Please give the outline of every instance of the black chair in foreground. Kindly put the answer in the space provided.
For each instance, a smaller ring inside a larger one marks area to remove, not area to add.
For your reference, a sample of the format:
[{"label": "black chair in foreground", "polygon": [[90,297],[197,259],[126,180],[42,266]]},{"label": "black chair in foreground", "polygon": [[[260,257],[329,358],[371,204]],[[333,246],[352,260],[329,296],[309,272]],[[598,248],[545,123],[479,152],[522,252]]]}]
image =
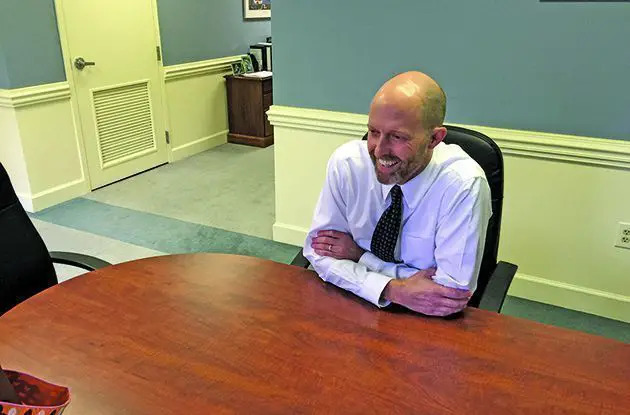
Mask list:
[{"label": "black chair in foreground", "polygon": [[58,282],[53,263],[65,264],[81,268],[90,271],[110,265],[108,262],[89,256],[75,253],[63,252],[49,252],[33,224],[20,203],[14,190],[4,166],[0,162],[0,316],[19,303],[43,290],[54,285]]},{"label": "black chair in foreground", "polygon": [[[482,133],[468,129],[452,126],[447,126],[448,133],[443,142],[450,144],[457,144],[482,167],[486,175],[491,192],[492,208],[493,214],[489,221],[486,237],[483,256],[476,290],[469,303],[470,306],[492,311],[500,312],[508,290],[517,269],[516,265],[502,261],[497,262],[504,190],[504,170],[502,153],[494,141]],[[306,268],[310,265],[301,249],[291,264]],[[367,140],[367,133],[362,139]]]}]

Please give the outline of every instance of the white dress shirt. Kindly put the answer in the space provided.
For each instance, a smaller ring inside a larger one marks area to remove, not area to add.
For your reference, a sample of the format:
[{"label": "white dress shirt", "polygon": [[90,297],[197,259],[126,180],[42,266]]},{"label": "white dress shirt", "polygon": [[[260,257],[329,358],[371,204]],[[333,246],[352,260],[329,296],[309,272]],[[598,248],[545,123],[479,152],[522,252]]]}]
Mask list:
[{"label": "white dress shirt", "polygon": [[[492,213],[490,192],[486,177],[481,167],[458,146],[441,143],[435,147],[431,161],[421,173],[401,186],[403,197],[402,222],[394,256],[403,262],[399,264],[384,262],[369,251],[373,232],[382,214],[392,201],[389,192],[393,185],[385,185],[378,182],[367,148],[367,141],[356,140],[347,143],[335,150],[328,163],[326,179],[316,207],[310,231],[306,239],[303,252],[321,278],[382,307],[389,304],[380,300],[382,292],[389,281],[395,278],[408,278],[419,270],[435,267],[437,271],[432,280],[442,285],[474,291],[481,263],[488,221]],[[310,245],[318,231],[331,229],[350,234],[356,243],[365,251],[358,263],[350,260],[341,260],[316,254]]]}]

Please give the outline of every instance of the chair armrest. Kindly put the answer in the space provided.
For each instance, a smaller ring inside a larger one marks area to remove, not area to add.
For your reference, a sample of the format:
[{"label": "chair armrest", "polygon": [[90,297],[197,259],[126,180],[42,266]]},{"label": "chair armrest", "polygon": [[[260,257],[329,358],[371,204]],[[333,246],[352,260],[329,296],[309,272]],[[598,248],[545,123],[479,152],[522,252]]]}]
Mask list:
[{"label": "chair armrest", "polygon": [[290,264],[291,265],[299,266],[300,267],[305,268],[305,269],[309,267],[310,263],[303,255],[303,251],[301,248],[300,250],[294,258]]},{"label": "chair armrest", "polygon": [[91,271],[111,265],[110,263],[95,257],[77,253],[53,251],[50,253],[53,263],[56,263],[73,266]]},{"label": "chair armrest", "polygon": [[517,265],[501,261],[497,265],[480,300],[479,308],[500,313],[502,307],[508,290],[514,276],[518,268]]}]

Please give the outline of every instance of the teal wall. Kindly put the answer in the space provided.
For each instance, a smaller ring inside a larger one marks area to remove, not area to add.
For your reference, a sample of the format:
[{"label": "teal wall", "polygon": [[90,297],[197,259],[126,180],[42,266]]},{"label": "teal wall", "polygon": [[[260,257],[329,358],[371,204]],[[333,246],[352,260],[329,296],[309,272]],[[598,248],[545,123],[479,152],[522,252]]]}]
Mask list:
[{"label": "teal wall", "polygon": [[247,53],[250,44],[265,41],[266,36],[271,36],[271,25],[270,20],[243,20],[243,0],[222,0],[218,1],[198,0],[157,0],[162,44],[164,52],[164,65],[170,65]]},{"label": "teal wall", "polygon": [[414,69],[425,71],[441,83],[448,95],[447,121],[452,122],[630,140],[630,3],[540,3],[536,0],[390,0],[385,2],[321,0],[315,1],[273,0],[274,74],[274,104],[367,114],[371,97],[386,79],[399,72]]},{"label": "teal wall", "polygon": [[[209,1],[205,0],[157,0],[165,65],[170,65],[246,53],[250,44],[265,40],[271,33],[270,20],[248,21],[243,20],[242,1],[236,0]],[[66,80],[53,0],[0,0],[0,89],[10,89],[62,81]]]},{"label": "teal wall", "polygon": [[63,64],[53,0],[0,0],[0,52],[4,55],[0,59],[0,88],[7,89],[62,81],[66,79]]},{"label": "teal wall", "polygon": [[7,73],[6,66],[3,49],[2,46],[2,42],[0,38],[0,88],[6,88],[7,85],[9,85],[9,81]]}]

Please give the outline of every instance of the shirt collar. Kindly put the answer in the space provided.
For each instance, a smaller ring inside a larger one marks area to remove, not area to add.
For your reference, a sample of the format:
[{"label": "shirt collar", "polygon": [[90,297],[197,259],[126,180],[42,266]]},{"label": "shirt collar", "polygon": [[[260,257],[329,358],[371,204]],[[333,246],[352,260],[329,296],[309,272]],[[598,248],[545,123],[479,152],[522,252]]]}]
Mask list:
[{"label": "shirt collar", "polygon": [[[432,157],[428,164],[420,173],[410,180],[402,185],[400,185],[402,192],[404,202],[407,208],[418,205],[420,201],[430,186],[435,169],[436,164],[434,156]],[[387,197],[391,189],[394,185],[393,184],[387,185],[380,183],[383,201],[387,200]]]}]

